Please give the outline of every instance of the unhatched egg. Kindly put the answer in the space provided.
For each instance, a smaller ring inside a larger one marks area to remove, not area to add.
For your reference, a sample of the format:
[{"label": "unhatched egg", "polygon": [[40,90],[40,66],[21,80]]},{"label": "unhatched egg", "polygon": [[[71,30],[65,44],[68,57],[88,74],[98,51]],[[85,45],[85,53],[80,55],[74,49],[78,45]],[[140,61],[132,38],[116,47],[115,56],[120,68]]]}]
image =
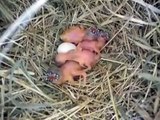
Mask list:
[{"label": "unhatched egg", "polygon": [[71,50],[77,49],[76,48],[76,46],[72,43],[66,42],[64,42],[58,46],[57,51],[59,53],[65,53]]}]

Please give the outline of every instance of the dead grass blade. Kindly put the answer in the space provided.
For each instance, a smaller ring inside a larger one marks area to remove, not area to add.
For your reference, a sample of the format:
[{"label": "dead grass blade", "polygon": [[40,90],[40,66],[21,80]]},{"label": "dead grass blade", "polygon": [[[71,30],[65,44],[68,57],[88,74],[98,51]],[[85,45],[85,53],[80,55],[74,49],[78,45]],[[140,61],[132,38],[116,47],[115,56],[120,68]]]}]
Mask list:
[{"label": "dead grass blade", "polygon": [[153,120],[146,111],[142,109],[137,107],[136,110],[141,116],[144,120]]},{"label": "dead grass blade", "polygon": [[143,78],[150,81],[155,82],[160,82],[160,77],[156,77],[148,73],[138,73],[138,77],[141,78]]},{"label": "dead grass blade", "polygon": [[157,8],[152,5],[151,5],[147,3],[142,0],[131,0],[142,5],[146,8],[150,9],[152,11],[160,14],[160,9]]},{"label": "dead grass blade", "polygon": [[155,120],[159,120],[160,118],[160,110],[156,115],[154,119]]},{"label": "dead grass blade", "polygon": [[114,99],[112,90],[110,80],[111,79],[107,78],[109,90],[110,94],[111,100],[115,114],[116,118],[116,120],[119,120],[118,114],[118,110],[116,106],[115,101]]}]

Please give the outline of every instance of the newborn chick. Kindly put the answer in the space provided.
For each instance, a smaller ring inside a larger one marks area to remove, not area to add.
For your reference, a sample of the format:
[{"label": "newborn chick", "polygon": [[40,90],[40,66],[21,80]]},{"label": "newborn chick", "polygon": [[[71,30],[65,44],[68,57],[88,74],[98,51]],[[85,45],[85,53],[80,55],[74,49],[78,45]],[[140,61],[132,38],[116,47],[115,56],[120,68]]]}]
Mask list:
[{"label": "newborn chick", "polygon": [[90,27],[90,28],[86,30],[86,33],[83,39],[84,40],[96,40],[98,38],[99,34],[100,31],[98,31],[100,30],[95,27]]},{"label": "newborn chick", "polygon": [[[87,76],[85,72],[81,66],[76,62],[72,61],[68,61],[59,68],[61,69],[59,69],[61,74],[60,75],[60,76],[55,74],[57,74],[57,71],[52,71],[51,70],[52,74],[51,73],[49,77],[48,75],[49,80],[53,83],[58,84],[56,85],[60,85],[66,82],[68,82],[73,85],[74,83],[75,85],[74,77],[78,76],[82,76],[84,80],[84,84],[86,84],[86,76]],[[52,77],[52,78],[51,80],[51,76],[56,76],[57,77]]]},{"label": "newborn chick", "polygon": [[61,35],[60,36],[61,39],[66,42],[70,42],[76,44],[77,44],[81,41],[82,41],[83,38],[86,33],[86,29],[82,26],[72,26],[68,29]]},{"label": "newborn chick", "polygon": [[59,79],[60,79],[60,78],[62,75],[62,73],[59,68],[57,69],[56,69],[52,67],[50,67],[47,71],[47,81],[48,81],[52,82],[53,80],[56,81]]},{"label": "newborn chick", "polygon": [[84,40],[77,45],[77,49],[80,50],[86,49],[90,51],[94,52],[100,55],[100,51],[103,46],[105,45],[108,40],[108,35],[101,32],[99,33],[97,33],[97,40],[90,40],[86,39],[88,40]]},{"label": "newborn chick", "polygon": [[97,63],[100,58],[100,55],[98,55],[88,50],[72,50],[67,53],[60,53],[56,55],[55,61],[60,64],[62,64],[66,62],[68,60],[70,60],[75,61],[79,63],[81,67],[87,67],[86,71],[87,70],[90,70],[91,68],[92,67]]}]

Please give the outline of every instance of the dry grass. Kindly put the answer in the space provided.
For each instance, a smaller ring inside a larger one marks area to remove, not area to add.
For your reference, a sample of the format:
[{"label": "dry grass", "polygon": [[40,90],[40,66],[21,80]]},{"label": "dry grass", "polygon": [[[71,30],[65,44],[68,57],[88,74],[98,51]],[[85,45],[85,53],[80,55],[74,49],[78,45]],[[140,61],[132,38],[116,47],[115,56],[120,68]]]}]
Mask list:
[{"label": "dry grass", "polygon": [[[19,38],[16,39],[17,42],[6,56],[3,63],[0,68],[0,73],[1,85],[0,83],[1,95],[0,97],[1,101],[0,108],[1,120],[15,120],[60,120],[132,120],[159,120],[160,112],[160,108],[159,104],[160,100],[160,88],[159,90],[160,79],[160,2],[153,0],[150,3],[145,0],[147,3],[141,0],[64,0],[50,0],[33,19],[29,26],[21,33]],[[53,58],[56,52],[56,48],[60,41],[59,36],[66,27],[75,24],[82,24],[87,26],[87,27],[95,25],[109,33],[110,37],[110,41],[102,51],[102,59],[88,74],[88,84],[84,86],[81,84],[74,86],[67,85],[59,86],[54,85],[45,81],[45,69],[44,65],[51,66],[55,66]],[[0,35],[7,28],[9,24],[13,22],[27,7],[31,5],[31,0],[8,0],[6,1],[0,2],[0,27]],[[1,48],[1,52],[5,45]]]}]

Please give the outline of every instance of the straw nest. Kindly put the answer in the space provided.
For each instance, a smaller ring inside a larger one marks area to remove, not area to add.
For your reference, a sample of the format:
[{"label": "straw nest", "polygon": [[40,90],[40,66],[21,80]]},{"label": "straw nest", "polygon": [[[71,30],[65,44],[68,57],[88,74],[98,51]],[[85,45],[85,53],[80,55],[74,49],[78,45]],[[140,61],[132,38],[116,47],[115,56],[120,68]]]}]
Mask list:
[{"label": "straw nest", "polygon": [[[1,82],[0,86],[1,92],[1,104],[0,108],[1,119],[18,120],[52,120],[112,120],[159,120],[158,116],[160,116],[159,107],[160,91],[159,87],[160,77],[160,15],[160,3],[156,0],[149,1],[137,0],[55,0],[51,0],[36,14],[30,23],[23,32],[20,33],[15,43],[8,53],[3,56],[4,60],[0,69],[0,76]],[[79,80],[79,84],[72,86],[68,84],[61,86],[57,86],[46,81],[45,74],[47,67],[55,67],[54,58],[57,47],[61,41],[60,40],[59,36],[67,27],[76,24],[85,25],[87,28],[94,25],[109,33],[110,40],[102,51],[102,58],[94,68],[88,72],[87,80],[89,84],[85,85],[81,84],[81,80]],[[1,24],[0,33],[2,34],[15,19],[22,14],[24,10],[32,4],[33,0],[8,0],[6,1],[0,1],[0,26]],[[0,49],[2,50],[6,44],[4,44]]]}]

